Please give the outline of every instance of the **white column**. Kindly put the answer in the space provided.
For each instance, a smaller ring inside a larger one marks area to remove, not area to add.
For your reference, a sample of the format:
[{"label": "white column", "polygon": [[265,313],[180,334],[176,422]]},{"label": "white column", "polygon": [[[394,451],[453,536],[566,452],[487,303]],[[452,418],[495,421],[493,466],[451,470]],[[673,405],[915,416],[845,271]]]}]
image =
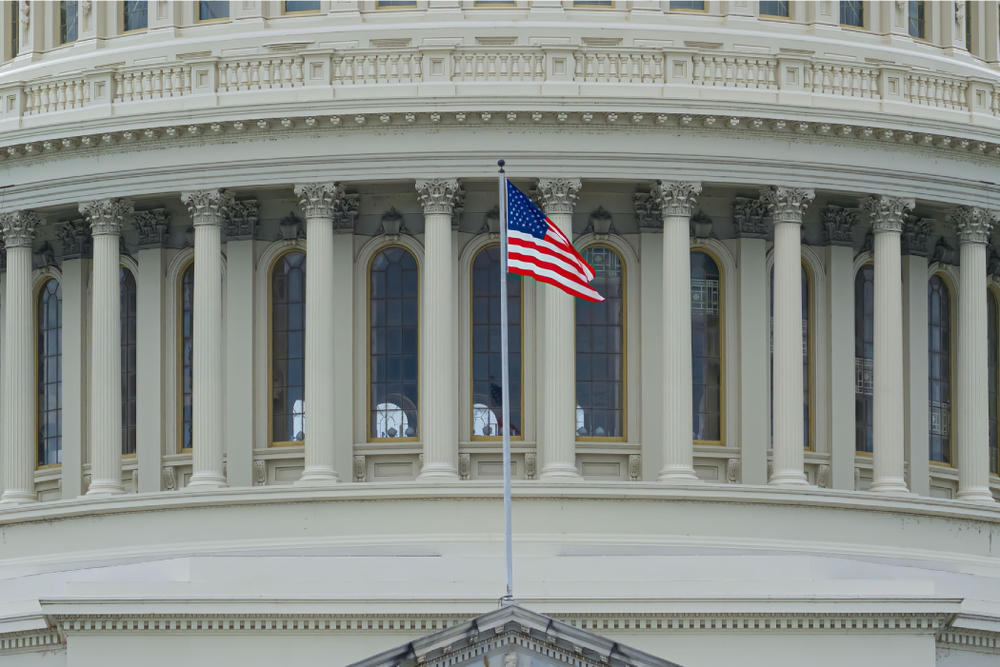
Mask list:
[{"label": "white column", "polygon": [[[904,211],[914,208],[914,200],[895,197],[873,196],[863,201],[863,208],[870,214],[874,236],[874,318],[873,397],[874,414],[873,429],[873,480],[870,491],[886,493],[908,493],[904,478],[903,347],[902,292],[900,237],[903,225]],[[985,264],[983,275],[985,282]]]},{"label": "white column", "polygon": [[457,311],[453,288],[452,208],[462,196],[459,183],[454,179],[416,180],[416,188],[425,214],[423,283],[420,289],[421,316],[420,347],[420,412],[419,435],[423,443],[424,460],[419,479],[458,479],[458,437],[456,348],[455,344]]},{"label": "white column", "polygon": [[854,294],[853,248],[845,245],[829,245],[826,250],[828,316],[827,320],[830,379],[827,388],[828,429],[831,452],[830,488],[845,490],[854,490],[854,464],[856,452],[855,431],[854,306]]},{"label": "white column", "polygon": [[[658,206],[654,206],[652,196],[644,193],[635,195],[635,214],[640,226],[639,266],[640,278],[640,333],[641,357],[645,369],[658,369],[662,367],[662,329],[663,325],[661,284],[663,267],[662,220]],[[641,420],[642,470],[644,482],[655,480],[662,466],[662,440],[658,437],[663,431],[663,418],[661,405],[663,380],[660,372],[641,372]]]},{"label": "white column", "polygon": [[773,472],[768,484],[781,485],[806,485],[807,481],[804,471],[804,431],[802,354],[803,346],[801,296],[801,229],[804,210],[815,196],[812,190],[772,186],[762,191],[762,199],[769,206],[773,221],[774,235],[773,402]]},{"label": "white column", "polygon": [[690,235],[690,220],[696,197],[702,190],[700,183],[675,182],[660,182],[653,187],[652,193],[659,201],[663,218],[663,332],[663,393],[662,398],[663,420],[663,464],[658,481],[673,483],[690,483],[699,481],[693,467],[692,347],[691,338]]},{"label": "white column", "polygon": [[909,225],[903,230],[907,254],[903,260],[904,377],[904,439],[905,455],[909,468],[909,490],[913,493],[926,496],[930,494],[929,476],[928,389],[928,305],[927,290],[928,276],[927,245],[930,233],[930,224],[925,219]]},{"label": "white column", "polygon": [[335,411],[334,330],[333,221],[336,204],[343,194],[342,188],[332,183],[317,183],[295,186],[306,220],[307,266],[306,278],[305,387],[306,428],[305,435],[305,465],[299,484],[327,484],[340,482],[335,465]]},{"label": "white column", "polygon": [[0,216],[7,251],[7,302],[5,306],[4,352],[2,386],[2,458],[3,492],[0,503],[20,504],[36,501],[37,495],[34,486],[34,472],[36,465],[34,323],[31,280],[32,264],[32,243],[35,228],[44,221],[36,214],[29,211],[14,211]]},{"label": "white column", "polygon": [[[61,370],[62,374],[61,419],[62,440],[61,463],[61,495],[63,499],[75,499],[83,493],[83,467],[85,438],[85,426],[89,420],[86,413],[90,391],[84,368],[90,353],[86,343],[89,339],[88,303],[88,282],[90,278],[92,262],[90,258],[84,259],[84,254],[89,254],[90,233],[79,234],[64,227],[60,239],[63,245],[60,283],[62,295]],[[86,223],[82,220],[78,223],[85,229]]]},{"label": "white column", "polygon": [[959,499],[973,502],[994,503],[989,487],[989,443],[987,309],[986,252],[990,229],[995,222],[994,214],[983,209],[960,207],[948,217],[957,225],[960,242],[960,274],[957,408],[958,414],[957,436],[958,440]]},{"label": "white column", "polygon": [[195,229],[195,251],[193,357],[193,473],[187,486],[193,489],[225,488],[227,482],[223,472],[223,428],[224,414],[222,361],[223,357],[221,232],[225,209],[233,204],[233,196],[224,189],[183,193],[182,200],[187,206],[192,216]]},{"label": "white column", "polygon": [[[575,298],[552,285],[539,285],[545,295],[545,316],[543,332],[545,354],[542,359],[543,378],[541,408],[545,418],[541,421],[540,442],[543,463],[539,478],[550,480],[582,480],[576,464],[575,443],[576,439],[575,326]],[[542,206],[547,216],[569,239],[573,238],[572,213],[581,184],[579,179],[560,179],[539,179],[538,191]]]},{"label": "white column", "polygon": [[739,238],[739,258],[740,350],[740,413],[741,475],[743,484],[763,485],[767,483],[767,456],[770,438],[767,405],[768,396],[761,388],[761,379],[767,377],[768,368],[767,311],[766,291],[768,284],[765,243],[764,238]]},{"label": "white column", "polygon": [[92,284],[90,398],[91,483],[86,495],[106,495],[124,492],[121,469],[122,446],[121,383],[119,238],[121,229],[126,217],[134,211],[131,203],[120,198],[80,203],[79,208],[90,224],[93,237],[94,255]]},{"label": "white column", "polygon": [[[226,247],[226,307],[226,409],[227,421],[225,431],[226,446],[225,455],[227,483],[234,487],[248,487],[253,485],[253,471],[255,420],[247,417],[253,412],[255,386],[253,357],[254,337],[254,307],[256,258],[253,226],[244,224],[242,231],[251,233],[236,235],[230,232]],[[255,206],[251,216],[257,216]]]}]

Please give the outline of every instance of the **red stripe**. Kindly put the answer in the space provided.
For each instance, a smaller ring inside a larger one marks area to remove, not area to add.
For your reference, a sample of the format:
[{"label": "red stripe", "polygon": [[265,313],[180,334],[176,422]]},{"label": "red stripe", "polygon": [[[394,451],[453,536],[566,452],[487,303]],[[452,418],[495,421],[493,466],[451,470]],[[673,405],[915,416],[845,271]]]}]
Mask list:
[{"label": "red stripe", "polygon": [[583,275],[577,272],[567,270],[560,263],[551,261],[540,257],[525,254],[512,249],[508,253],[508,257],[512,259],[516,259],[522,262],[539,266],[562,276],[568,280],[582,284],[587,284],[588,282]]},{"label": "red stripe", "polygon": [[533,261],[537,259],[544,261],[548,261],[558,265],[565,272],[574,273],[582,280],[589,283],[589,279],[583,273],[577,263],[567,260],[564,256],[555,254],[531,245],[518,245],[509,247],[508,254],[516,253],[525,261]]},{"label": "red stripe", "polygon": [[541,241],[529,235],[522,235],[515,232],[508,236],[508,246],[518,246],[534,250],[538,253],[548,255],[565,262],[567,266],[579,272],[588,282],[594,278],[594,271],[572,246],[566,247],[558,242],[558,238],[554,237],[550,241],[548,236]]},{"label": "red stripe", "polygon": [[586,291],[582,291],[574,285],[566,285],[553,279],[546,275],[537,273],[530,270],[511,267],[509,272],[521,275],[531,277],[538,281],[551,285],[573,296],[592,302],[601,302],[605,300],[597,292],[587,286]]},{"label": "red stripe", "polygon": [[[565,271],[558,265],[531,257],[524,257],[511,252],[510,260],[525,264],[529,267],[536,267],[540,270],[548,272],[562,278],[562,282],[555,282],[546,275],[544,281],[566,290],[575,289],[589,293],[597,293],[590,285],[577,274]],[[531,269],[510,265],[510,272],[521,273]],[[542,279],[540,275],[530,274],[534,277]]]}]

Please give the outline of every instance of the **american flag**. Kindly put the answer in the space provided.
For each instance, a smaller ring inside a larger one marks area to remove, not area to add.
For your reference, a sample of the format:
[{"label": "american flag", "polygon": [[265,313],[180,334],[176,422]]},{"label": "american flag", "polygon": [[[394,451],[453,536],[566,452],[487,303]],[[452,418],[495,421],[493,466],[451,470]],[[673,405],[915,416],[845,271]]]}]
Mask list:
[{"label": "american flag", "polygon": [[508,268],[509,272],[531,277],[537,280],[554,286],[574,296],[590,301],[601,302],[605,299],[588,284],[595,278],[594,270],[583,258],[568,239],[525,194],[512,184],[507,181],[507,204]]}]

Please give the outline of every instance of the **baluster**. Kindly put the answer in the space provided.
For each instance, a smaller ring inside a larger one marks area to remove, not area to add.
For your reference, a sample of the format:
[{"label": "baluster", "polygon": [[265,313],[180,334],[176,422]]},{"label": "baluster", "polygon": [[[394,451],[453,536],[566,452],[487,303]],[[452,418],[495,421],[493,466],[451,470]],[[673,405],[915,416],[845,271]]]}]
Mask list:
[{"label": "baluster", "polygon": [[699,56],[695,56],[693,59],[693,65],[692,80],[694,84],[704,83],[704,64],[703,59]]},{"label": "baluster", "polygon": [[292,80],[292,66],[293,58],[285,58],[280,60],[281,74],[280,87],[290,87]]},{"label": "baluster", "polygon": [[292,73],[292,77],[291,86],[299,86],[303,85],[303,78],[304,80],[303,69],[304,59],[299,57],[292,59],[291,63]]},{"label": "baluster", "polygon": [[414,68],[413,72],[414,80],[417,81],[423,81],[422,68],[422,54],[415,54],[413,57]]}]

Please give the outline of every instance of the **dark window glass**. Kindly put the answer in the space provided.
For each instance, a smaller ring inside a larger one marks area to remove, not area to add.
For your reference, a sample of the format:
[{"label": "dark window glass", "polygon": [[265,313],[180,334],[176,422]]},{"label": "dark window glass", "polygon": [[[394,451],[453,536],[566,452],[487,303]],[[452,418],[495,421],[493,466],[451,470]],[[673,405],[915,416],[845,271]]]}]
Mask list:
[{"label": "dark window glass", "polygon": [[320,1],[314,1],[300,0],[298,1],[288,1],[284,2],[284,11],[287,13],[320,11]]},{"label": "dark window glass", "polygon": [[[479,251],[472,264],[472,300],[471,304],[472,342],[472,384],[473,398],[472,431],[473,437],[502,435],[501,334],[500,317],[501,255],[499,246],[490,246]],[[519,275],[507,274],[508,316],[510,433],[513,437],[521,434],[522,388],[521,313],[521,281]]]},{"label": "dark window glass", "polygon": [[[810,289],[808,274],[803,265],[801,272],[801,294],[803,349],[802,363],[803,373],[803,395],[804,427],[803,432],[804,446],[807,450],[810,446],[810,390],[811,386],[810,377],[809,332],[809,297]],[[774,270],[772,266],[770,278],[770,338],[771,360],[770,369],[772,394],[771,407],[771,435],[773,440],[773,330],[774,304]]]},{"label": "dark window glass", "polygon": [[15,0],[9,3],[9,38],[10,58],[14,58],[18,55],[19,49],[19,3]]},{"label": "dark window glass", "polygon": [[908,31],[910,36],[922,39],[926,36],[925,32],[926,28],[925,17],[925,7],[926,3],[923,1],[914,1],[912,0],[908,2]]},{"label": "dark window glass", "polygon": [[614,3],[613,0],[574,0],[573,6],[578,7],[585,7],[589,6],[600,7],[613,7]]},{"label": "dark window glass", "polygon": [[148,1],[126,0],[123,3],[123,27],[124,31],[138,30],[147,28],[148,18]]},{"label": "dark window glass", "polygon": [[705,1],[679,0],[672,0],[670,3],[670,10],[692,10],[705,11]]},{"label": "dark window glass", "polygon": [[418,267],[415,259],[409,251],[401,247],[390,247],[377,254],[371,263],[369,293],[370,433],[372,438],[389,438],[418,437]]},{"label": "dark window glass", "polygon": [[75,0],[70,1],[62,1],[59,3],[60,7],[60,44],[70,43],[76,41],[78,36],[78,2]]},{"label": "dark window glass", "polygon": [[721,314],[722,310],[721,291],[721,273],[715,260],[705,252],[696,251],[691,253],[691,290],[693,409],[693,439],[697,441],[721,442],[721,391],[722,369],[721,353],[722,345]]},{"label": "dark window glass", "polygon": [[789,2],[786,0],[781,1],[761,1],[759,4],[759,14],[762,16],[790,17]]},{"label": "dark window glass", "polygon": [[930,446],[929,457],[932,462],[951,463],[950,437],[951,382],[950,294],[944,280],[935,274],[928,283],[928,317],[929,327],[928,336],[929,358],[929,424]]},{"label": "dark window glass", "polygon": [[855,354],[856,451],[869,453],[873,452],[873,357],[874,333],[874,266],[866,263],[860,268],[855,277],[854,296]]},{"label": "dark window glass", "polygon": [[43,466],[61,463],[61,427],[62,373],[61,362],[62,340],[62,298],[61,287],[58,281],[50,278],[41,288],[37,303],[37,441],[38,465]]},{"label": "dark window glass", "polygon": [[840,24],[846,26],[865,27],[864,12],[864,3],[859,0],[855,1],[843,0],[840,3]]},{"label": "dark window glass", "polygon": [[281,256],[273,266],[271,281],[271,341],[272,443],[303,441],[305,436],[305,412],[304,407],[306,255],[302,252],[290,252]]},{"label": "dark window glass", "polygon": [[582,255],[595,270],[595,278],[590,285],[606,298],[601,304],[576,299],[576,372],[577,436],[585,438],[623,438],[625,434],[624,392],[625,388],[624,365],[625,345],[624,341],[625,293],[623,264],[621,258],[613,249],[603,246],[594,246],[585,250]]},{"label": "dark window glass", "polygon": [[137,286],[132,272],[124,268],[120,268],[120,339],[121,357],[120,362],[122,402],[121,407],[122,429],[122,454],[136,454],[136,423],[137,373],[136,369],[137,341]]},{"label": "dark window glass", "polygon": [[416,7],[416,0],[377,0],[377,8],[408,7]]},{"label": "dark window glass", "polygon": [[1000,327],[997,322],[1000,317],[997,299],[993,291],[988,290],[988,330],[989,426],[990,472],[994,474],[1000,474],[1000,447],[998,443],[1000,423],[998,419],[998,401],[1000,401],[1000,376],[998,360],[1000,356]]},{"label": "dark window glass", "polygon": [[201,1],[199,4],[199,21],[205,21],[228,18],[230,14],[230,3],[227,1]]},{"label": "dark window glass", "polygon": [[183,273],[181,283],[180,315],[181,323],[181,339],[180,343],[181,365],[180,389],[181,401],[181,428],[180,441],[182,449],[190,449],[193,444],[192,419],[193,395],[193,332],[194,266],[193,261]]}]

